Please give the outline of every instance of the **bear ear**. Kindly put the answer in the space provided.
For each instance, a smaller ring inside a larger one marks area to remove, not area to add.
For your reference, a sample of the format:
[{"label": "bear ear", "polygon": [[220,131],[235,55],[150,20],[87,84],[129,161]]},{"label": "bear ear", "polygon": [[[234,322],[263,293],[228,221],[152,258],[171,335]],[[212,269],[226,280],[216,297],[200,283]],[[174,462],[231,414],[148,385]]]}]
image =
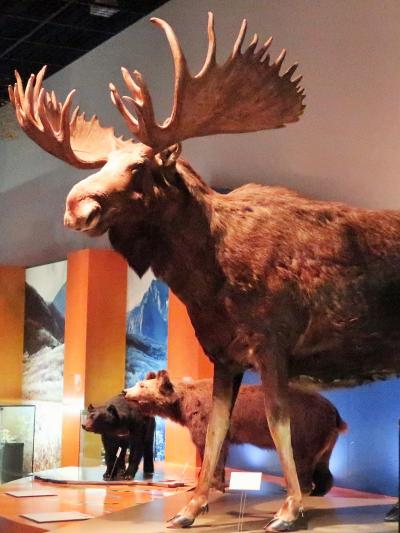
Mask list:
[{"label": "bear ear", "polygon": [[90,412],[94,411],[95,408],[94,407],[92,403],[90,403],[87,408],[88,412]]},{"label": "bear ear", "polygon": [[174,392],[174,388],[172,382],[171,382],[167,372],[165,371],[160,371],[157,376],[157,378],[159,382],[159,390],[161,394],[168,395],[172,394]]},{"label": "bear ear", "polygon": [[113,404],[111,404],[107,406],[107,411],[117,419],[119,419],[119,414],[117,409],[115,405]]},{"label": "bear ear", "polygon": [[145,377],[145,380],[149,380],[157,378],[156,377],[156,373],[152,371],[151,371],[147,373]]}]

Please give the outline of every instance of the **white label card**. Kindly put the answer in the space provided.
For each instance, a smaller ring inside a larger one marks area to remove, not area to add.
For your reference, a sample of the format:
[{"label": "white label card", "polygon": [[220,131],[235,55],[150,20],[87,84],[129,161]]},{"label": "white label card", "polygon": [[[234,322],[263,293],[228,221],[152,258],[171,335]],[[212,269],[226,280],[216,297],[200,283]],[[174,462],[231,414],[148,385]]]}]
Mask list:
[{"label": "white label card", "polygon": [[10,491],[6,492],[6,494],[14,497],[37,497],[54,496],[58,496],[58,493],[52,491],[46,490],[18,490],[16,491]]},{"label": "white label card", "polygon": [[21,514],[20,516],[39,523],[52,522],[65,521],[86,520],[94,517],[89,515],[78,512],[70,511],[72,512],[60,512],[38,513],[33,513]]},{"label": "white label card", "polygon": [[242,491],[253,490],[257,491],[261,489],[262,473],[260,472],[232,472],[231,474],[229,488],[231,490],[238,490]]}]

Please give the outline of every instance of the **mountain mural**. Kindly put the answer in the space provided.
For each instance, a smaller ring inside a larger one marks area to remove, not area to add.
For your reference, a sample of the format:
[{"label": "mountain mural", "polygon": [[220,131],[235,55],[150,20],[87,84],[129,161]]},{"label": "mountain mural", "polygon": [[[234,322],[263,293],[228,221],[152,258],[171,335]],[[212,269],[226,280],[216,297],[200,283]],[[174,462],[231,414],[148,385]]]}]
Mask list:
[{"label": "mountain mural", "polygon": [[168,287],[161,281],[154,279],[151,283],[140,304],[136,307],[128,314],[127,327],[127,335],[139,336],[150,339],[154,342],[165,344],[167,336],[167,330],[168,326],[167,322],[168,300]]},{"label": "mountain mural", "polygon": [[24,399],[37,400],[62,401],[63,381],[64,349],[64,317],[57,306],[52,302],[46,302],[36,289],[29,284],[25,282],[25,316],[24,339],[23,376],[22,385]]},{"label": "mountain mural", "polygon": [[126,386],[133,386],[138,380],[143,379],[149,370],[160,370],[166,367],[166,361],[168,326],[168,287],[161,281],[154,279],[139,305],[128,311],[126,331],[127,350],[126,367]]},{"label": "mountain mural", "polygon": [[65,317],[66,311],[66,283],[61,286],[61,287],[54,298],[52,304],[63,317]]},{"label": "mountain mural", "polygon": [[22,396],[36,406],[34,446],[34,471],[59,467],[61,459],[61,432],[63,407],[62,402],[63,390],[64,351],[65,302],[66,290],[66,261],[31,268],[26,270],[25,297],[25,315]]},{"label": "mountain mural", "polygon": [[[144,378],[149,371],[157,371],[167,367],[168,306],[168,287],[161,281],[153,279],[139,304],[127,312],[126,335],[127,348],[126,359],[126,386],[131,387],[138,381]],[[165,438],[165,424],[163,419],[156,417],[155,450],[155,460],[164,460]]]},{"label": "mountain mural", "polygon": [[24,340],[24,352],[31,355],[37,352],[46,346],[54,348],[64,342],[64,317],[56,306],[52,303],[46,303],[36,289],[27,283],[25,283],[25,317]]}]

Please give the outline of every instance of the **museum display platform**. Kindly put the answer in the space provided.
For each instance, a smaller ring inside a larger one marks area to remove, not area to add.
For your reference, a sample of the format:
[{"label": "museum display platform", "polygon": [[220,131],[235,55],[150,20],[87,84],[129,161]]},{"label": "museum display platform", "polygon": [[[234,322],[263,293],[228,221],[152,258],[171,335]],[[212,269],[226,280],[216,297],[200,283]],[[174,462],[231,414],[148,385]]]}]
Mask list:
[{"label": "museum display platform", "polygon": [[[188,492],[193,486],[196,473],[193,468],[185,468],[180,465],[158,464],[154,482],[173,479],[184,483],[184,487],[172,488],[143,485],[146,481],[139,476],[136,484],[125,485],[114,483],[98,486],[96,481],[86,481],[85,485],[61,482],[54,483],[27,478],[0,486],[0,533],[34,533],[59,529],[66,533],[98,533],[114,531],[121,533],[132,533],[132,527],[140,525],[140,533],[160,533],[168,530],[164,523],[181,508],[190,496]],[[320,498],[305,497],[306,515],[308,519],[308,529],[316,533],[340,532],[347,533],[353,532],[382,533],[398,531],[398,524],[384,523],[382,518],[395,502],[395,498],[335,487],[327,496]],[[282,479],[274,476],[263,476],[262,490],[258,492],[248,492],[242,531],[253,533],[262,531],[265,524],[279,507],[283,497]],[[225,495],[214,491],[210,501],[210,512],[198,518],[192,528],[196,533],[211,532],[237,532],[241,493],[228,491]],[[66,511],[77,511],[93,516],[90,520],[75,522],[58,522],[38,524],[21,517],[25,512],[43,512]],[[50,489],[58,495],[34,498],[17,498],[4,494],[9,490]],[[57,469],[62,477],[70,477],[71,469]],[[103,468],[99,468],[97,474],[102,474]]]},{"label": "museum display platform", "polygon": [[174,472],[172,476],[167,474],[164,470],[163,466],[159,465],[155,474],[145,476],[139,471],[136,475],[134,480],[122,480],[112,481],[103,479],[105,466],[91,467],[67,467],[59,468],[38,472],[33,475],[34,480],[52,483],[58,483],[70,485],[99,485],[103,486],[124,485],[133,487],[138,486],[169,488],[177,488],[193,484],[193,476],[189,480],[185,477],[184,481],[181,481],[181,476],[179,472]]},{"label": "museum display platform", "polygon": [[[48,522],[40,524],[22,517],[21,514],[47,512],[68,512],[77,511],[95,517],[99,517],[154,500],[175,495],[181,491],[188,491],[194,486],[196,475],[196,469],[179,465],[170,465],[163,463],[156,463],[156,472],[151,479],[144,479],[140,470],[137,475],[135,481],[109,482],[102,482],[102,475],[106,467],[90,467],[84,468],[68,467],[40,472],[31,477],[24,478],[0,485],[0,533],[34,533],[46,531],[51,531],[68,526],[72,522]],[[7,491],[22,491],[30,491],[44,490],[53,492],[55,496],[26,497],[20,498],[8,495]],[[45,481],[35,476],[46,478],[54,481]],[[73,523],[78,526],[83,522]],[[178,487],[174,486],[178,482]]]}]

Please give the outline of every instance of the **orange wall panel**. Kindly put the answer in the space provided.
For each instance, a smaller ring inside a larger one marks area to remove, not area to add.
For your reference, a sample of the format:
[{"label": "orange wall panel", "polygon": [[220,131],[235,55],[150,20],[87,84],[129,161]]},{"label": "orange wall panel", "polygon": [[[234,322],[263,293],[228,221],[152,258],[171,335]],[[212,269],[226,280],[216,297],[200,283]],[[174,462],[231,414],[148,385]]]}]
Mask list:
[{"label": "orange wall panel", "polygon": [[3,370],[0,382],[0,398],[5,399],[21,399],[23,350],[24,328],[25,286],[25,271],[22,267],[0,266],[0,363]]},{"label": "orange wall panel", "polygon": [[62,466],[77,465],[79,460],[80,410],[84,408],[84,389],[86,366],[87,309],[89,265],[89,250],[82,250],[68,255],[65,329],[64,372],[63,415],[61,460]]},{"label": "orange wall panel", "polygon": [[[89,249],[71,253],[68,258],[67,290],[65,336],[63,436],[62,434],[62,466],[77,465],[79,460],[80,411],[90,403],[98,404],[121,391],[124,385],[125,363],[125,331],[127,268],[126,262],[112,250]],[[99,454],[100,438],[93,439],[94,453]]]},{"label": "orange wall panel", "polygon": [[204,353],[200,344],[196,336],[185,306],[170,290],[169,295],[168,341],[168,368],[169,374],[173,377],[182,377],[189,376],[195,379],[207,378],[213,376],[213,365]]},{"label": "orange wall panel", "polygon": [[[191,377],[195,379],[209,378],[213,376],[213,365],[204,353],[197,339],[185,306],[170,290],[169,298],[168,341],[168,371],[172,378]],[[193,466],[200,466],[200,458],[191,440],[190,435],[187,429],[168,421],[166,427],[166,442],[165,455],[166,461],[179,464]]]},{"label": "orange wall panel", "polygon": [[110,250],[98,250],[91,254],[89,267],[91,275],[89,279],[88,296],[87,349],[85,392],[85,399],[86,403],[98,404],[121,391],[124,387],[125,375],[126,335],[126,303],[127,281],[127,265],[124,259],[118,254]]}]

